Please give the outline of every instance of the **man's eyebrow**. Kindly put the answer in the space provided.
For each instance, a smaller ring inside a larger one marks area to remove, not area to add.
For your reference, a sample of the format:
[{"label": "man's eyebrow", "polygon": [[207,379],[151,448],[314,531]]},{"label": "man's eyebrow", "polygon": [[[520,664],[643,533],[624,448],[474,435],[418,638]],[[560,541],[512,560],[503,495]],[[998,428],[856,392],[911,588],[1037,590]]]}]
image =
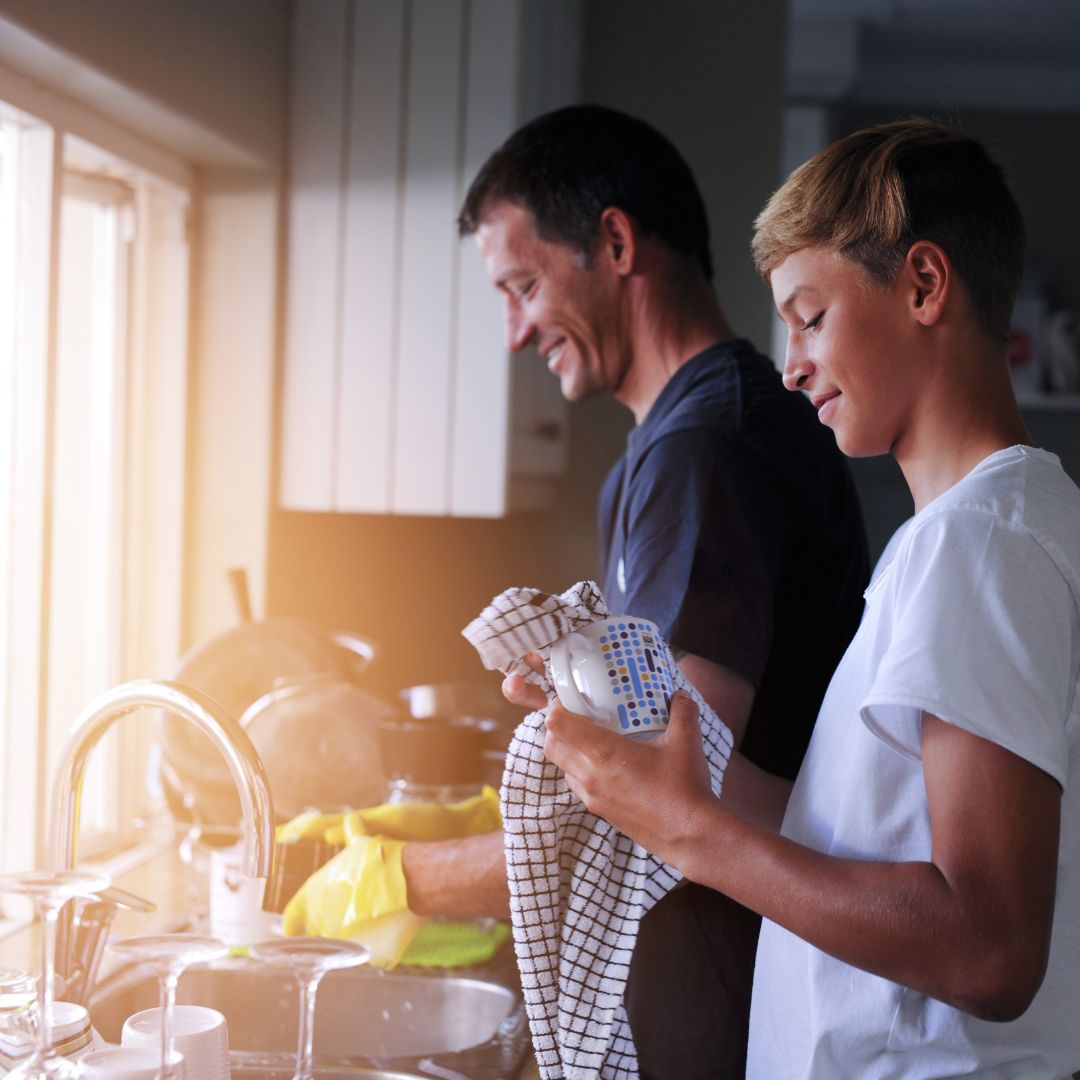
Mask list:
[{"label": "man's eyebrow", "polygon": [[498,288],[505,288],[509,282],[516,278],[526,276],[528,272],[523,268],[514,266],[505,270],[494,279],[494,285]]}]

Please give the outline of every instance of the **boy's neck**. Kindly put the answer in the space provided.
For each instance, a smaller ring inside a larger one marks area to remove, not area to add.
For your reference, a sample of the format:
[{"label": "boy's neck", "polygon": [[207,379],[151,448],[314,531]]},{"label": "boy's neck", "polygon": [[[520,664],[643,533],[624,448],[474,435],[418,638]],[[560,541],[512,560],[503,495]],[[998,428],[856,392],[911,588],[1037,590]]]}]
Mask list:
[{"label": "boy's neck", "polygon": [[1016,403],[1007,364],[999,355],[967,351],[967,362],[952,362],[941,367],[942,377],[929,386],[920,401],[917,420],[892,450],[914,498],[915,513],[961,480],[989,455],[1013,445],[1034,445]]}]

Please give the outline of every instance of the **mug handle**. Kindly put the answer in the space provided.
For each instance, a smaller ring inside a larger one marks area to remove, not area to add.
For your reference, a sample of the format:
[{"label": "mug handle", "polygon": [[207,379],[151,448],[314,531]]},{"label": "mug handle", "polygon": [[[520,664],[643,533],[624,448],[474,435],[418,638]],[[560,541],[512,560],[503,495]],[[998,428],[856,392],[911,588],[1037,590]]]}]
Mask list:
[{"label": "mug handle", "polygon": [[595,719],[598,712],[579,692],[572,675],[573,647],[575,643],[585,642],[588,646],[588,639],[575,632],[571,632],[556,640],[552,646],[549,663],[552,681],[559,699],[563,706],[571,712]]}]

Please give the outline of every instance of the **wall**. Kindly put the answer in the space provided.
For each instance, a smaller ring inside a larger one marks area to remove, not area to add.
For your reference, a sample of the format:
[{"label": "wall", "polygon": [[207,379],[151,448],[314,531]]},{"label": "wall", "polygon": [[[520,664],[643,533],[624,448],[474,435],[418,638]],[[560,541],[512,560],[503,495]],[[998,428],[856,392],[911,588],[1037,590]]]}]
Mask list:
[{"label": "wall", "polygon": [[182,640],[186,646],[226,629],[235,618],[224,574],[234,564],[248,567],[257,607],[263,605],[271,482],[282,176],[286,138],[290,6],[285,0],[0,0],[0,64],[70,96],[192,165],[198,197],[192,227],[196,237],[192,274],[192,324],[189,393],[187,523]]},{"label": "wall", "polygon": [[1080,168],[1080,113],[988,110],[969,108],[942,110],[884,106],[836,109],[835,119],[837,135],[874,123],[918,113],[931,115],[969,131],[985,141],[1006,170],[1010,186],[1023,213],[1028,232],[1028,247],[1025,270],[1044,288],[1051,306],[1080,310],[1080,214],[1077,207],[1076,177]]},{"label": "wall", "polygon": [[777,184],[779,164],[781,85],[786,27],[785,0],[760,0],[752,4],[717,3],[706,0],[659,5],[653,0],[590,0],[587,10],[584,86],[586,98],[640,115],[664,131],[689,161],[704,195],[711,226],[717,290],[734,329],[766,347],[770,326],[771,296],[754,272],[749,250],[752,222]]},{"label": "wall", "polygon": [[289,5],[283,0],[76,0],[1,0],[0,15],[35,37],[3,59],[13,67],[46,62],[35,43],[47,42],[65,54],[52,65],[48,76],[55,89],[68,89],[80,96],[91,95],[110,115],[194,161],[218,160],[277,168],[283,158],[285,93],[284,64]]},{"label": "wall", "polygon": [[[595,501],[604,472],[621,450],[632,421],[629,413],[610,400],[586,402],[571,409],[570,464],[557,511],[492,521],[272,513],[268,605],[274,613],[303,616],[327,628],[346,627],[380,640],[384,658],[367,675],[370,687],[390,698],[403,686],[421,682],[485,678],[474,652],[458,634],[493,594],[515,583],[558,590],[598,572]],[[638,113],[667,133],[688,159],[702,187],[712,219],[718,290],[735,329],[765,344],[771,301],[753,271],[748,251],[751,220],[775,185],[778,161],[780,85],[785,20],[783,0],[766,0],[751,6],[696,0],[665,6],[662,20],[650,0],[587,0],[582,61],[584,98]]]}]

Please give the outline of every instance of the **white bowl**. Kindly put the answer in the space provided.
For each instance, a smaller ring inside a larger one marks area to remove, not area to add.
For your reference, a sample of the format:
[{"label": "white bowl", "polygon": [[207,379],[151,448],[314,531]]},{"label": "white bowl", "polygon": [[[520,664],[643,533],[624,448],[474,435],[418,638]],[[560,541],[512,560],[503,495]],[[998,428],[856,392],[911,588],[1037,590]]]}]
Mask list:
[{"label": "white bowl", "polygon": [[[173,1028],[174,1048],[185,1056],[187,1080],[230,1080],[227,1027],[224,1015],[219,1011],[202,1005],[175,1005]],[[128,1018],[123,1025],[121,1040],[123,1046],[142,1047],[157,1049],[160,1044],[160,1009],[154,1008],[141,1011]]]},{"label": "white bowl", "polygon": [[[82,1057],[79,1063],[79,1076],[84,1080],[155,1080],[159,1073],[161,1057],[159,1052],[148,1047],[130,1047],[121,1046],[92,1051]],[[182,1055],[174,1054],[172,1062],[178,1076],[186,1077]]]}]

